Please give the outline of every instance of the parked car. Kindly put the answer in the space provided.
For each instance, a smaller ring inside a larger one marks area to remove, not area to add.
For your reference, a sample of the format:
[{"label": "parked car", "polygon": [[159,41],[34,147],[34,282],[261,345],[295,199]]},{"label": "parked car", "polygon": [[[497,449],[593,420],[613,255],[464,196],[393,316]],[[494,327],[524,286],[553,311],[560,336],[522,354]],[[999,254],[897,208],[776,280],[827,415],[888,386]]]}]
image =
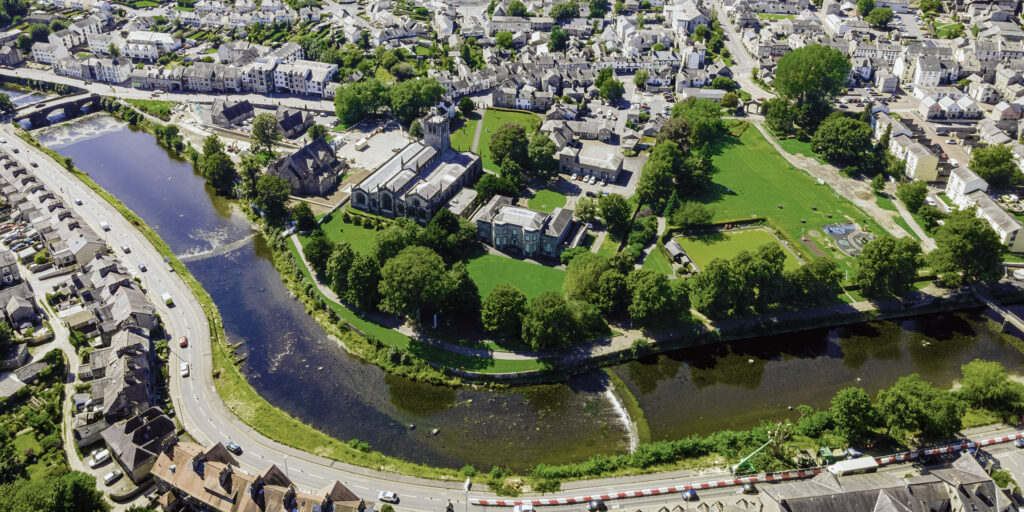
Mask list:
[{"label": "parked car", "polygon": [[121,470],[115,470],[107,474],[103,477],[104,485],[108,486],[119,480],[123,474]]},{"label": "parked car", "polygon": [[228,450],[233,453],[237,454],[241,454],[242,450],[240,446],[234,442],[228,442],[225,446],[227,450]]},{"label": "parked car", "polygon": [[399,499],[396,493],[391,491],[381,491],[378,496],[378,500],[382,502],[391,503],[398,503]]},{"label": "parked car", "polygon": [[186,336],[181,336],[179,339],[179,346],[182,348],[186,348],[188,345],[188,340]]},{"label": "parked car", "polygon": [[110,455],[109,450],[105,449],[101,449],[93,452],[91,459],[89,461],[89,465],[91,468],[95,468],[105,463],[110,459]]},{"label": "parked car", "polygon": [[757,494],[758,491],[753,483],[747,482],[742,485],[742,493],[747,494]]},{"label": "parked car", "polygon": [[181,377],[188,377],[190,372],[189,364],[184,362],[180,364],[180,371]]},{"label": "parked car", "polygon": [[597,512],[607,510],[607,508],[603,500],[597,499],[599,500],[593,500],[589,502],[587,507],[589,512]]},{"label": "parked car", "polygon": [[1018,448],[1024,448],[1024,439],[1019,438],[1015,440],[1014,441],[1014,446]]},{"label": "parked car", "polygon": [[682,499],[686,501],[693,501],[697,500],[697,494],[693,489],[687,490],[681,492]]},{"label": "parked car", "polygon": [[32,163],[31,161],[31,166],[35,168],[36,167],[38,167],[38,163],[34,161]]},{"label": "parked car", "polygon": [[145,264],[144,263],[140,263],[138,266],[139,268],[142,272],[146,272],[147,270],[147,268]]}]

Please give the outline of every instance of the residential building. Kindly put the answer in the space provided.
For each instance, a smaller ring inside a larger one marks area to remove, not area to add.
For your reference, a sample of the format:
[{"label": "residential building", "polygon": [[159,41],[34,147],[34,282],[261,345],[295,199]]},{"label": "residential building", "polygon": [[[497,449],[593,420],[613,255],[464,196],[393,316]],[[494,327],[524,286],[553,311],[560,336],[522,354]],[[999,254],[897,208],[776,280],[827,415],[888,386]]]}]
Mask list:
[{"label": "residential building", "polygon": [[220,98],[216,98],[211,107],[210,122],[215,125],[225,128],[230,128],[234,126],[242,124],[247,119],[254,117],[254,108],[248,100],[237,101],[227,100]]},{"label": "residential building", "polygon": [[344,163],[337,158],[332,148],[322,137],[311,142],[293,154],[279,159],[268,166],[267,173],[281,178],[289,182],[292,194],[296,195],[319,196],[325,196],[332,188],[336,186],[345,167]]},{"label": "residential building", "polygon": [[32,45],[32,58],[37,62],[43,64],[51,64],[56,61],[63,58],[67,57],[71,54],[66,47],[60,44],[56,44],[48,42],[37,42]]},{"label": "residential building", "polygon": [[297,138],[303,134],[309,128],[314,124],[314,119],[312,114],[308,111],[283,106],[279,106],[275,113],[275,118],[277,122],[277,131],[286,139],[292,139]]},{"label": "residential building", "polygon": [[137,484],[148,476],[158,457],[163,451],[177,440],[175,423],[158,407],[152,407],[134,416],[115,423],[102,431],[101,435],[109,450],[111,456],[121,467],[126,475]]},{"label": "residential building", "polygon": [[967,195],[975,191],[979,190],[984,192],[988,190],[988,183],[968,168],[963,166],[959,166],[952,169],[946,186],[945,193],[957,208],[964,208],[968,206],[968,201]]},{"label": "residential building", "polygon": [[1018,253],[1024,252],[1024,236],[1021,232],[1024,227],[1015,217],[1007,212],[983,190],[976,190],[965,195],[965,203],[968,208],[973,207],[978,218],[985,219],[996,233],[1002,243],[1008,247],[1011,252]]}]

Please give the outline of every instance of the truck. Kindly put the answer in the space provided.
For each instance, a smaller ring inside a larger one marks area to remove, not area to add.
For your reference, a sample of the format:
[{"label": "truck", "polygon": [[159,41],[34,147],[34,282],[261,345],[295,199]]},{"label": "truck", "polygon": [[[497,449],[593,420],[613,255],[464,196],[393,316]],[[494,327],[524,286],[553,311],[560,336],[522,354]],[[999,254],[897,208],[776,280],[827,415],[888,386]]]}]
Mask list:
[{"label": "truck", "polygon": [[866,473],[876,471],[878,467],[878,463],[873,456],[864,457],[845,460],[827,466],[828,471],[837,476]]},{"label": "truck", "polygon": [[361,151],[367,148],[368,146],[368,140],[365,138],[361,138],[356,141],[355,145],[355,149],[359,151]]}]

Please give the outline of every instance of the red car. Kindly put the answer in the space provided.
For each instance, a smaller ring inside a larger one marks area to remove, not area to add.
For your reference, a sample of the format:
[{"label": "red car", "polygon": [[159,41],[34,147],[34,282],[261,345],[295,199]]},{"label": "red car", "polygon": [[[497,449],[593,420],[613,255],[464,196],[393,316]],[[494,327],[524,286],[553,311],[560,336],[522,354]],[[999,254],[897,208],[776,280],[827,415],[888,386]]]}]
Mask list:
[{"label": "red car", "polygon": [[186,336],[181,336],[179,339],[179,346],[182,348],[186,348],[188,345],[188,341]]}]

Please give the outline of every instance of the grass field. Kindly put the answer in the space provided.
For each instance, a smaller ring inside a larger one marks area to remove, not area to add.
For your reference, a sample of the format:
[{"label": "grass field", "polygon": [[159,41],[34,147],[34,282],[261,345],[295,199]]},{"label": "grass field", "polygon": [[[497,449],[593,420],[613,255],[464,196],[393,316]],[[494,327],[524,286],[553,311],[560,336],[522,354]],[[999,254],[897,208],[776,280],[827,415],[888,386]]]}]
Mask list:
[{"label": "grass field", "polygon": [[537,264],[491,254],[482,254],[471,258],[467,262],[470,276],[477,285],[481,297],[485,298],[491,290],[502,283],[509,283],[513,285],[531,299],[549,291],[560,292],[565,276],[565,271]]},{"label": "grass field", "polygon": [[801,155],[813,158],[820,163],[827,163],[825,160],[812,150],[810,142],[801,141],[795,138],[789,139],[777,139],[781,147],[788,152],[792,154]]},{"label": "grass field", "polygon": [[643,263],[642,268],[669,275],[674,273],[672,265],[662,251],[658,246],[653,246]]},{"label": "grass field", "polygon": [[454,149],[464,152],[471,150],[476,128],[482,116],[477,112],[472,112],[468,119],[461,119],[457,122],[463,123],[459,127],[451,132],[451,144]]},{"label": "grass field", "polygon": [[[358,253],[365,254],[374,248],[374,240],[377,230],[366,228],[342,221],[343,213],[337,212],[332,216],[331,220],[322,226],[322,229],[329,239],[335,243],[345,241],[349,243],[353,250]],[[308,241],[308,237],[299,237],[304,245]]]},{"label": "grass field", "polygon": [[[823,239],[820,226],[850,220],[856,222],[873,233],[884,233],[881,227],[853,205],[839,196],[829,186],[820,184],[809,175],[795,168],[779,155],[756,129],[745,129],[739,138],[731,138],[715,146],[713,160],[717,169],[711,189],[698,198],[713,210],[715,222],[755,218],[767,218],[771,224],[782,232],[795,249],[809,257],[811,252],[800,243],[801,236],[805,231],[820,252],[832,254],[838,258],[838,252],[832,252]],[[850,259],[846,258],[839,263],[850,265]]]},{"label": "grass field", "polygon": [[500,127],[507,123],[516,123],[522,126],[529,134],[540,125],[540,116],[527,112],[517,112],[487,109],[483,117],[483,130],[481,134],[478,149],[482,159],[482,164],[485,169],[497,172],[499,169],[491,159],[490,148],[490,138]]},{"label": "grass field", "polygon": [[528,208],[535,210],[550,213],[554,211],[555,208],[564,207],[567,200],[566,196],[558,192],[550,190],[539,190],[534,197],[530,198],[528,202]]},{"label": "grass field", "polygon": [[917,234],[909,225],[902,216],[895,216],[893,220],[896,224],[900,226],[914,238],[920,241],[920,237]]},{"label": "grass field", "polygon": [[610,257],[615,255],[618,251],[619,246],[620,242],[616,240],[613,240],[611,234],[606,234],[602,241],[596,253],[606,256]]},{"label": "grass field", "polygon": [[149,100],[127,99],[126,102],[134,106],[144,112],[165,121],[169,120],[171,109],[177,104],[176,102],[157,100]]},{"label": "grass field", "polygon": [[[764,229],[748,229],[694,237],[687,237],[680,239],[680,243],[688,255],[700,269],[704,269],[715,258],[731,259],[744,250],[753,251],[765,244],[778,243],[776,239]],[[786,255],[784,269],[791,270],[799,267],[799,263],[788,251],[784,251]]]},{"label": "grass field", "polygon": [[876,195],[876,203],[880,208],[894,212],[898,211],[896,207],[891,198],[886,196]]},{"label": "grass field", "polygon": [[758,18],[765,20],[771,20],[794,19],[796,16],[789,14],[764,13],[758,13]]}]

